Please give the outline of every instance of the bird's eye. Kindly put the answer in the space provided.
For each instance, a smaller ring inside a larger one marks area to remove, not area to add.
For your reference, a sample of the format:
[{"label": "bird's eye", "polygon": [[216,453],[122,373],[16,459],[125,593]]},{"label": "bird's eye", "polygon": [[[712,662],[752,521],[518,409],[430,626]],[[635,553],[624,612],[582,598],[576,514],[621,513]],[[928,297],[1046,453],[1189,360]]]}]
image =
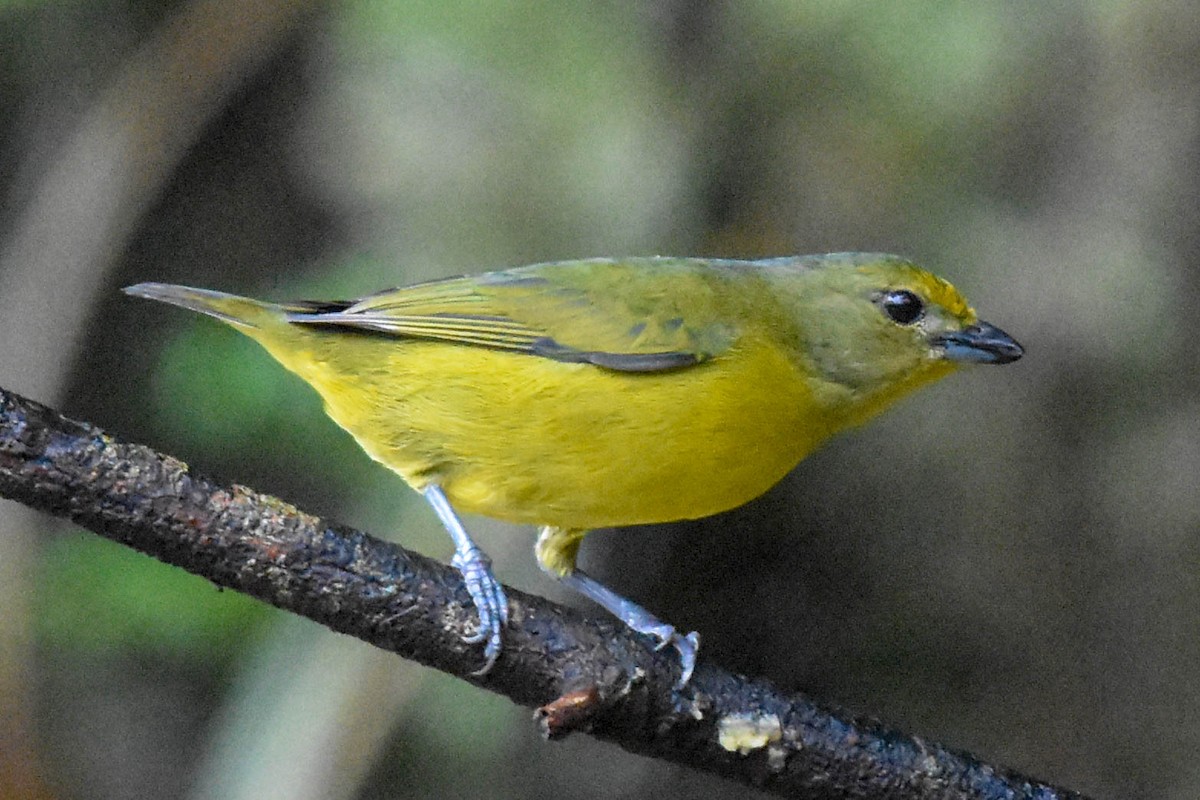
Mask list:
[{"label": "bird's eye", "polygon": [[910,325],[918,321],[923,317],[925,309],[921,299],[911,292],[906,290],[894,290],[883,294],[879,301],[883,310],[891,320],[901,325]]}]

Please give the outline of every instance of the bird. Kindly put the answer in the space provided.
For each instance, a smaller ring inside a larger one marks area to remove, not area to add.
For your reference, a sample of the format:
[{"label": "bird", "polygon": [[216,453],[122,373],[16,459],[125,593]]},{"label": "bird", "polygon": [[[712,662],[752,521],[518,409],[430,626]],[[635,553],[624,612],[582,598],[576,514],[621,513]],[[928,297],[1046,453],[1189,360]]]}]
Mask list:
[{"label": "bird", "polygon": [[207,314],[246,334],[321,395],[328,416],[349,433],[369,456],[392,470],[426,499],[454,541],[454,558],[480,620],[466,642],[484,645],[482,676],[500,657],[509,604],[487,556],[473,541],[459,515],[463,512],[539,527],[534,551],[541,568],[652,640],[656,650],[670,646],[679,652],[679,687],[688,683],[696,663],[700,635],[682,632],[580,570],[575,562],[589,530],[701,518],[745,504],[768,490],[830,436],[862,424],[914,390],[970,364],[1006,364],[1021,358],[1024,349],[1004,331],[980,319],[952,284],[904,258],[890,254],[845,252],[752,260],[666,257],[597,258],[543,263],[419,283],[342,301],[265,302],[222,292],[163,283],[138,283],[124,292]]}]

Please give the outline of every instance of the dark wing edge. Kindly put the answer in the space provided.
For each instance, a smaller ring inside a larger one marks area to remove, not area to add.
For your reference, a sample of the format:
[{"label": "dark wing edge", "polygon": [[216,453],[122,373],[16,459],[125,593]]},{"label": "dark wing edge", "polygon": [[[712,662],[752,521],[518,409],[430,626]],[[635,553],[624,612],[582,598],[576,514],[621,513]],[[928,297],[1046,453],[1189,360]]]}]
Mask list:
[{"label": "dark wing edge", "polygon": [[619,372],[648,373],[671,371],[693,366],[708,360],[708,356],[704,354],[680,351],[667,351],[652,353],[616,353],[600,351],[584,351],[564,346],[547,337],[534,343],[533,354],[554,360],[569,363],[587,363],[603,368]]},{"label": "dark wing edge", "polygon": [[542,332],[506,317],[491,315],[440,314],[424,315],[400,315],[367,311],[353,311],[351,303],[303,303],[289,305],[288,322],[315,327],[328,327],[383,335],[395,338],[433,341],[522,353],[565,363],[583,363],[618,372],[647,373],[670,371],[693,366],[709,359],[705,354],[682,351],[667,351],[651,353],[624,353],[582,350],[563,345]]}]

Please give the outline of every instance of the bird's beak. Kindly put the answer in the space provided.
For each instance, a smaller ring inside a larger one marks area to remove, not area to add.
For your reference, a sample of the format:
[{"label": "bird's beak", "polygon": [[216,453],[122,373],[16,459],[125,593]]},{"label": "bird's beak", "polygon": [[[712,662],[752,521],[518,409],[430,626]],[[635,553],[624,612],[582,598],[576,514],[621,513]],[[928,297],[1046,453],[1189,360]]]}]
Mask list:
[{"label": "bird's beak", "polygon": [[1000,329],[983,321],[959,331],[936,334],[931,340],[933,345],[943,349],[945,358],[954,362],[969,363],[1003,364],[1018,360],[1023,354],[1023,348],[1011,337]]}]

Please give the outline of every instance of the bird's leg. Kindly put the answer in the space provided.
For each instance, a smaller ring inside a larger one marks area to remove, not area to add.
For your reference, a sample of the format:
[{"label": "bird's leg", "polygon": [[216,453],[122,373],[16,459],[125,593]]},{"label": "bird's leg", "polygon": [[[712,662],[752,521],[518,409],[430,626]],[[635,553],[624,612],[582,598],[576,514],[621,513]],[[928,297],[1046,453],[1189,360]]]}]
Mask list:
[{"label": "bird's leg", "polygon": [[682,635],[671,625],[661,621],[641,606],[623,597],[575,567],[578,550],[586,531],[567,529],[546,526],[541,529],[535,548],[535,553],[540,566],[559,581],[600,605],[636,632],[646,634],[657,640],[656,650],[660,650],[669,645],[679,651],[681,662],[681,675],[676,688],[682,688],[689,680],[693,671],[699,646],[699,636],[697,631]]},{"label": "bird's leg", "polygon": [[454,542],[456,551],[450,563],[463,575],[469,594],[479,614],[480,622],[478,630],[464,640],[469,643],[477,643],[486,640],[484,665],[473,675],[483,675],[491,669],[501,650],[501,629],[507,623],[508,613],[507,599],[502,585],[493,575],[489,558],[472,540],[440,487],[435,484],[425,488],[422,493],[435,511]]}]

